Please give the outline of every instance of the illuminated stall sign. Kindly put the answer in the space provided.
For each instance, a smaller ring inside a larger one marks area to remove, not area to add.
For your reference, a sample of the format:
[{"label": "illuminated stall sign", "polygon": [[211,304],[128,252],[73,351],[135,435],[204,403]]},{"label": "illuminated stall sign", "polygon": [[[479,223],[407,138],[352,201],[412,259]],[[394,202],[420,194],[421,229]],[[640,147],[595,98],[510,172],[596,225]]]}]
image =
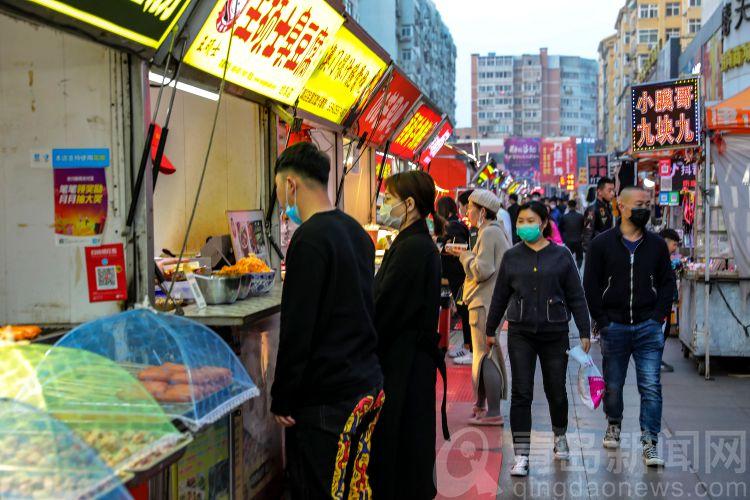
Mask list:
[{"label": "illuminated stall sign", "polygon": [[386,66],[386,62],[381,59],[353,34],[346,28],[340,28],[333,42],[300,95],[300,108],[337,124],[343,121],[352,107],[361,96],[369,94],[372,90]]},{"label": "illuminated stall sign", "polygon": [[389,84],[383,86],[372,98],[358,119],[358,132],[360,136],[367,133],[367,142],[376,146],[381,146],[394,132],[406,114],[420,96],[420,91],[399,72],[394,70]]},{"label": "illuminated stall sign", "polygon": [[28,0],[26,2],[39,5],[105,31],[113,33],[126,39],[154,49],[160,46],[181,16],[192,0]]},{"label": "illuminated stall sign", "polygon": [[441,121],[440,115],[425,104],[422,104],[396,136],[390,150],[393,154],[406,159],[412,159],[420,145],[424,142],[435,129]]},{"label": "illuminated stall sign", "polygon": [[696,147],[700,145],[700,94],[699,89],[700,77],[676,80],[659,83],[631,86],[632,126],[632,148],[634,152]]},{"label": "illuminated stall sign", "polygon": [[451,123],[446,121],[440,129],[440,130],[427,147],[421,152],[419,163],[425,167],[429,165],[450,137],[453,130]]},{"label": "illuminated stall sign", "polygon": [[208,18],[190,47],[185,57],[187,63],[205,72],[218,77],[222,77],[229,43],[229,31],[234,37],[228,63],[227,80],[240,86],[289,105],[294,103],[333,41],[343,22],[343,17],[323,0],[238,0],[236,11],[234,0],[218,1]]}]

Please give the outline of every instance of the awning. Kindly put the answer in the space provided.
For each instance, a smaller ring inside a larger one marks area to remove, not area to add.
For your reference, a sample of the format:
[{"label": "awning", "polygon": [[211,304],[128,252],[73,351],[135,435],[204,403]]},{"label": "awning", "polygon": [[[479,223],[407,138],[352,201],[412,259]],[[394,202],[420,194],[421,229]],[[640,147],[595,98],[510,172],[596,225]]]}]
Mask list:
[{"label": "awning", "polygon": [[430,174],[438,187],[444,190],[451,191],[467,185],[467,164],[464,153],[459,151],[448,145],[444,145],[433,159],[428,168]]},{"label": "awning", "polygon": [[739,133],[750,133],[750,87],[734,96],[714,106],[709,106],[706,111],[707,117],[707,126],[710,130]]}]

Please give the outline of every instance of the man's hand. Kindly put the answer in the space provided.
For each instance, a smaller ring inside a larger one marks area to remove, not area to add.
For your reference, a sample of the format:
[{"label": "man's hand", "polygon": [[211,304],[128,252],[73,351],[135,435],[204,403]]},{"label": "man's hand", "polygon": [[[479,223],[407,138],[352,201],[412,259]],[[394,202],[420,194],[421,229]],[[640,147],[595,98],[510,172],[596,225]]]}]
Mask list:
[{"label": "man's hand", "polygon": [[490,348],[496,344],[496,337],[494,336],[487,336],[487,346]]},{"label": "man's hand", "polygon": [[290,427],[294,426],[296,423],[294,419],[290,416],[284,416],[274,415],[274,417],[277,423],[283,427],[287,428]]},{"label": "man's hand", "polygon": [[580,340],[581,348],[585,351],[583,352],[589,353],[589,351],[591,347],[591,342],[589,338],[580,338]]}]

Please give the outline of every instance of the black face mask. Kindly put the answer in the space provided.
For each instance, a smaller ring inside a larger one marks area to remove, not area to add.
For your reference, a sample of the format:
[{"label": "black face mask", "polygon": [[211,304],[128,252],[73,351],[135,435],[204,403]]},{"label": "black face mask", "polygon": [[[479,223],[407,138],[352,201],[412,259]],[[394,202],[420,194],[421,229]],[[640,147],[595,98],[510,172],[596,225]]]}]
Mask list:
[{"label": "black face mask", "polygon": [[649,221],[651,213],[650,209],[646,208],[633,208],[631,211],[630,221],[637,227],[640,229],[643,229]]}]

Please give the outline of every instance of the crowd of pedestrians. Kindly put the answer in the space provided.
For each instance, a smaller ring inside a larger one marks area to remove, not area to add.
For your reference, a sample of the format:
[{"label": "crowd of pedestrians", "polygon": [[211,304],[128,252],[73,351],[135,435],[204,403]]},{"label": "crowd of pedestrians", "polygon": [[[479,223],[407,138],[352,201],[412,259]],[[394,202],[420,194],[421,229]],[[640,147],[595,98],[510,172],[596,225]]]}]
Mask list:
[{"label": "crowd of pedestrians", "polygon": [[[413,170],[388,177],[377,221],[399,232],[376,271],[374,245],[360,224],[331,204],[327,189],[330,160],[312,144],[299,143],[285,150],[277,161],[275,181],[280,203],[288,217],[301,223],[288,247],[281,313],[280,345],[272,391],[272,413],[286,432],[287,490],[291,498],[435,498],[435,443],[440,419],[443,436],[448,438],[444,392],[441,419],[436,413],[438,371],[445,382],[445,353],[438,348],[438,321],[442,287],[451,292],[455,323],[460,322],[464,337],[446,353],[457,364],[471,364],[475,404],[465,423],[480,426],[504,426],[501,402],[510,395],[510,425],[516,457],[510,474],[521,477],[528,474],[535,372],[538,359],[554,435],[553,456],[560,461],[570,458],[567,440],[568,393],[566,388],[570,321],[576,324],[581,348],[587,353],[598,336],[603,359],[605,448],[618,448],[624,409],[623,387],[631,357],[634,361],[639,392],[643,459],[647,466],[663,466],[658,447],[662,407],[661,360],[675,293],[675,265],[671,258],[680,237],[669,229],[658,235],[648,230],[653,193],[637,187],[624,188],[616,198],[614,181],[604,178],[596,185],[596,199],[585,208],[574,199],[508,196],[506,207],[496,194],[483,188],[436,200],[436,185],[428,173]],[[507,323],[508,376],[505,355],[497,338]]]}]

